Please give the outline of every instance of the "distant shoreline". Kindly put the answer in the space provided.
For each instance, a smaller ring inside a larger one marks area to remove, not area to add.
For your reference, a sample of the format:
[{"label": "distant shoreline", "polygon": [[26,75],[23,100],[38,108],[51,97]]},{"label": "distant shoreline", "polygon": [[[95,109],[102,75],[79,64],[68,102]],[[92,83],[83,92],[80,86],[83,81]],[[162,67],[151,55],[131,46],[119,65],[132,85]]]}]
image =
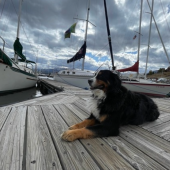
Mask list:
[{"label": "distant shoreline", "polygon": [[170,72],[165,72],[161,73],[156,73],[151,75],[147,75],[148,80],[149,79],[153,79],[164,78],[170,79]]}]

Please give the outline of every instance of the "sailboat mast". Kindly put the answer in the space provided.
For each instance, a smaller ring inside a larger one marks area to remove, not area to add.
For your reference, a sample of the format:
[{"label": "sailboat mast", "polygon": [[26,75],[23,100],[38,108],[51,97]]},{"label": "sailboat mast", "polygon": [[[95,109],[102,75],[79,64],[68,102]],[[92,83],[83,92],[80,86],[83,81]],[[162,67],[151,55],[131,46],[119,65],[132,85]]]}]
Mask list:
[{"label": "sailboat mast", "polygon": [[[139,62],[140,48],[140,43],[141,29],[142,15],[143,1],[144,0],[141,0],[141,4],[140,15],[139,27],[139,31],[138,42],[138,50],[137,61]],[[138,69],[137,76],[138,78],[139,72],[139,71]]]},{"label": "sailboat mast", "polygon": [[[153,14],[151,11],[151,14],[153,18],[156,28],[158,32],[159,37],[161,41],[163,48],[168,60],[168,61],[170,65],[170,60],[166,49],[163,41],[160,33],[155,19]],[[152,12],[149,1],[147,0],[148,4],[149,7]]]},{"label": "sailboat mast", "polygon": [[22,6],[22,0],[20,0],[19,8],[18,21],[17,34],[18,39],[19,38],[19,34],[20,24],[20,19]]},{"label": "sailboat mast", "polygon": [[[20,19],[22,6],[22,1],[24,0],[20,0],[19,8],[18,21],[17,32],[17,36],[15,37],[19,38],[19,34],[20,24]],[[15,62],[18,62],[18,56],[19,55],[15,54]]]},{"label": "sailboat mast", "polygon": [[106,0],[104,0],[105,16],[106,18],[106,24],[108,36],[109,45],[111,57],[112,65],[112,69],[115,70],[114,62],[113,57],[112,45],[111,40],[110,30],[109,25],[107,11]]},{"label": "sailboat mast", "polygon": [[[88,2],[88,7],[87,16],[86,23],[85,36],[84,43],[86,43],[87,37],[87,32],[89,19],[90,5],[90,0]],[[82,66],[82,72],[84,69],[85,56],[83,57]]]},{"label": "sailboat mast", "polygon": [[151,33],[152,21],[152,16],[153,10],[154,0],[152,0],[152,6],[150,18],[150,23],[149,34],[148,43],[147,56],[146,60],[145,73],[145,78],[146,80],[147,69],[148,59],[150,44],[150,37]]}]

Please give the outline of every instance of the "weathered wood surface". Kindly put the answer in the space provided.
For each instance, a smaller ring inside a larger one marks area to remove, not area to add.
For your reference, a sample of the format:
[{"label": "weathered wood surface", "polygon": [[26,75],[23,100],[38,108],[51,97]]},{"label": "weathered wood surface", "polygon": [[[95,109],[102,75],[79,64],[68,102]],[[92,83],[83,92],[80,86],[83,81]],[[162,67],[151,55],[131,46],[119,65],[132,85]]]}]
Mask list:
[{"label": "weathered wood surface", "polygon": [[[113,170],[129,170],[133,169],[142,170],[165,170],[170,169],[170,99],[166,98],[162,99],[156,98],[153,99],[158,105],[161,115],[156,121],[144,124],[140,126],[125,126],[120,129],[120,135],[116,137],[113,137],[77,140],[73,142],[66,142],[61,140],[60,136],[62,132],[68,129],[68,127],[85,119],[90,114],[86,107],[86,100],[90,97],[91,93],[88,91],[62,84],[58,84],[65,87],[66,91],[19,103],[5,107],[0,107],[0,148],[1,152],[0,157],[0,169],[4,170],[8,169],[15,170],[33,170],[42,169],[73,170],[77,169],[94,170],[108,169]],[[56,81],[52,83],[56,85]]]},{"label": "weathered wood surface", "polygon": [[[1,150],[0,159],[0,169],[5,170],[11,169],[12,170],[17,170],[22,169],[23,154],[24,146],[24,139],[25,125],[26,109],[28,109],[24,106],[20,106],[22,107],[14,107],[9,109],[9,106],[6,110],[6,108],[1,108],[0,115],[2,117],[6,117],[7,115],[7,119],[4,119],[5,121],[1,127],[0,136],[0,152]],[[3,111],[4,109],[4,113]]]}]

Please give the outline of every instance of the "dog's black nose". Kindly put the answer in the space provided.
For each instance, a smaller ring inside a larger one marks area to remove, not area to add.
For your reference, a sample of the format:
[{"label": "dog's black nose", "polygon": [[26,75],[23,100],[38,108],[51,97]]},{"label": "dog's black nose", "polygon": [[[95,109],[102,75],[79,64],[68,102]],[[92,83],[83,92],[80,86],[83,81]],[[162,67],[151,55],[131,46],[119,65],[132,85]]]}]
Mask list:
[{"label": "dog's black nose", "polygon": [[88,81],[89,85],[91,85],[93,81],[94,80],[89,79]]}]

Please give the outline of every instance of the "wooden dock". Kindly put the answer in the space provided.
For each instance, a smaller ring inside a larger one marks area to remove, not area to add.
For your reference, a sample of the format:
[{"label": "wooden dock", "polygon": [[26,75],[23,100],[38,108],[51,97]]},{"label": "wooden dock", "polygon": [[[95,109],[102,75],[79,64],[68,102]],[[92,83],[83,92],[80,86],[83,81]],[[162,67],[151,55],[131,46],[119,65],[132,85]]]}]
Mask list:
[{"label": "wooden dock", "polygon": [[92,92],[47,79],[46,82],[65,91],[30,100],[0,108],[0,170],[103,170],[129,170],[133,169],[140,170],[165,170],[170,169],[170,98],[154,98],[154,100],[157,104],[161,113],[159,119],[151,123],[146,123],[140,126],[125,126],[121,128],[119,136],[115,137],[88,139],[77,140],[73,142],[62,141],[60,136],[68,127],[85,119],[90,114],[87,110],[85,102],[90,96]]}]

